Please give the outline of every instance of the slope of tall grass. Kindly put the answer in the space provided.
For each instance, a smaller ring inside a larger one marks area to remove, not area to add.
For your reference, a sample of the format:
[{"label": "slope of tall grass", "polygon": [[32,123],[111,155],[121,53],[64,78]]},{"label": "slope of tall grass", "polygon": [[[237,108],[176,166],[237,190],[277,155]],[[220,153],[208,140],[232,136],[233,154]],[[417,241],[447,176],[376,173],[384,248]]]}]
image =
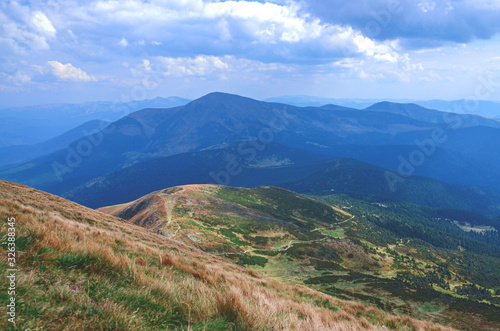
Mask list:
[{"label": "slope of tall grass", "polygon": [[[395,317],[377,309],[352,302],[343,301],[304,287],[294,286],[269,279],[220,258],[171,240],[120,219],[92,210],[66,200],[21,185],[0,181],[0,243],[7,240],[7,218],[16,218],[16,236],[18,277],[16,286],[17,296],[17,323],[13,325],[7,321],[6,311],[8,278],[0,277],[0,329],[7,330],[150,330],[178,329],[185,330],[374,330],[380,329],[409,330],[452,330],[431,323],[406,317]],[[0,270],[7,270],[7,254],[1,254]]]}]

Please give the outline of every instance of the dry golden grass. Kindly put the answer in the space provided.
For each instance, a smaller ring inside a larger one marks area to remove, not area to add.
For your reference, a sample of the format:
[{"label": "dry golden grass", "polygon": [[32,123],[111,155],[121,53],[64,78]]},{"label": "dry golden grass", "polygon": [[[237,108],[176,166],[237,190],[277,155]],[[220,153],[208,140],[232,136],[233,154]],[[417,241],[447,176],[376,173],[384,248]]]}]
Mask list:
[{"label": "dry golden grass", "polygon": [[[60,198],[16,184],[0,181],[0,213],[3,223],[9,217],[16,217],[19,246],[24,241],[25,250],[18,260],[19,277],[18,281],[19,329],[85,330],[102,329],[141,330],[173,329],[226,330],[232,329],[253,330],[376,330],[384,327],[396,330],[453,330],[448,328],[406,317],[395,317],[375,308],[340,300],[305,287],[290,285],[260,276],[254,272],[233,264],[223,259],[173,241],[140,227]],[[7,329],[5,304],[0,306],[0,329]],[[7,231],[4,225],[0,232],[3,237]],[[6,266],[4,253],[0,265]],[[83,259],[89,263],[77,263]]]}]

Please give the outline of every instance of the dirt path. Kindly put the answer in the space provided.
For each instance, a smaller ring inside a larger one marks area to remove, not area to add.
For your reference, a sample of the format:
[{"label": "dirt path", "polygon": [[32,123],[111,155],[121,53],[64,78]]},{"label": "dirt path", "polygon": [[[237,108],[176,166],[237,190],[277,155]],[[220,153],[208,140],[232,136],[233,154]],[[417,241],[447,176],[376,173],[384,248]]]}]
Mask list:
[{"label": "dirt path", "polygon": [[332,205],[330,205],[331,208],[340,213],[346,216],[353,217],[354,217],[353,215],[343,210]]},{"label": "dirt path", "polygon": [[[270,251],[278,252],[282,252],[286,251],[294,246],[294,245],[299,244],[304,244],[327,241],[327,240],[332,238],[329,236],[322,237],[324,238],[314,240],[306,241],[295,241],[297,242],[290,241],[290,243],[284,247],[282,248],[271,248]],[[325,230],[330,229],[339,225],[347,222],[355,218],[353,217],[356,217],[350,214],[349,214],[351,217],[339,223],[332,224],[330,227],[322,228],[316,228],[312,230],[310,230],[310,232],[314,232],[320,230]],[[224,253],[210,252],[211,254],[218,255],[236,255],[245,254],[248,252],[256,250],[253,248],[249,248],[251,249],[243,250],[242,252],[236,253]]]},{"label": "dirt path", "polygon": [[321,230],[326,230],[331,229],[341,224],[343,224],[353,219],[354,219],[355,216],[350,215],[352,216],[350,218],[338,223],[333,224],[328,227],[318,228],[316,228],[310,231],[311,232],[313,232]]},{"label": "dirt path", "polygon": [[[174,209],[176,201],[180,197],[176,194],[186,191],[182,187],[181,190],[168,194],[159,194],[158,196],[164,200],[165,208],[167,215],[167,223],[164,227],[164,228],[168,228],[172,222],[173,209]],[[173,239],[181,229],[181,227],[177,221],[173,220],[173,221],[177,227],[173,234],[167,234],[170,239]]]}]

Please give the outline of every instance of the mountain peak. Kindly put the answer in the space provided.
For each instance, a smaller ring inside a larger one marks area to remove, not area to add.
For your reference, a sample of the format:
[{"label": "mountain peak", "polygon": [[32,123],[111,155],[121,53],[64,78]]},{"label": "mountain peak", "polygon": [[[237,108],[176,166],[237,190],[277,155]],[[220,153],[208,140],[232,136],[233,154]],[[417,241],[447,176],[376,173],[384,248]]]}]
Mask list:
[{"label": "mountain peak", "polygon": [[247,101],[258,102],[258,101],[250,98],[241,96],[239,95],[222,92],[212,92],[193,101],[191,102],[194,103],[198,103],[202,102],[204,103],[211,102],[209,103],[217,102],[215,103],[230,102],[242,102]]},{"label": "mountain peak", "polygon": [[430,109],[414,103],[396,103],[387,101],[383,101],[374,104],[371,106],[364,109],[367,110],[385,110],[389,111],[397,109],[404,110],[411,110],[426,109]]},{"label": "mountain peak", "polygon": [[210,121],[218,121],[222,119],[229,119],[232,121],[239,119],[245,122],[250,115],[250,118],[259,118],[266,117],[267,108],[266,103],[238,95],[220,92],[213,92],[197,99],[189,103],[185,108],[184,117],[194,116],[192,120],[199,120],[200,116],[205,116],[210,113]]}]

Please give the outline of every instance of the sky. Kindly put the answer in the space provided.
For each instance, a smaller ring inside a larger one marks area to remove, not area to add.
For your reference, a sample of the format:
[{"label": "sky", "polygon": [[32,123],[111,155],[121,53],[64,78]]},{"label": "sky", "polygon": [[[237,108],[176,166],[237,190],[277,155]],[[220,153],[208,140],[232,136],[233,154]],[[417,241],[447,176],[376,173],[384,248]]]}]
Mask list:
[{"label": "sky", "polygon": [[309,95],[333,98],[406,99],[418,100],[475,98],[500,101],[500,0],[310,0],[238,1],[182,0],[147,0],[101,1],[61,0],[15,1],[0,1],[0,107],[55,103],[76,103],[101,100],[122,102],[159,97],[178,96],[193,99],[214,91],[234,93],[258,99],[287,95]]}]

